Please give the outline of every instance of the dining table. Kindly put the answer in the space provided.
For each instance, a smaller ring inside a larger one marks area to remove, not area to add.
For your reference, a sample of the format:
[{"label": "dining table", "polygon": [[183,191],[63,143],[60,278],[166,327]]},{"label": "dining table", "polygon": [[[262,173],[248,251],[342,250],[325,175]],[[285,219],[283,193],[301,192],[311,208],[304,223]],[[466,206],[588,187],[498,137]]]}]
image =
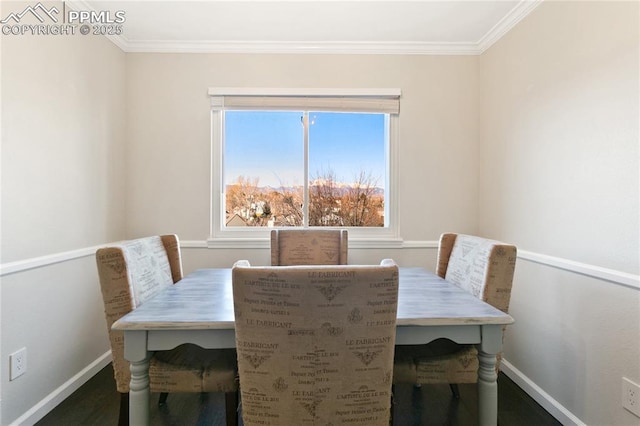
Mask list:
[{"label": "dining table", "polygon": [[[131,372],[130,393],[130,425],[149,425],[149,361],[154,351],[169,350],[187,342],[210,349],[235,347],[232,268],[197,269],[151,298],[114,323],[112,329],[124,331],[125,357],[130,363]],[[396,329],[396,345],[424,344],[439,338],[446,338],[461,344],[475,344],[478,350],[479,367],[478,374],[478,425],[497,425],[498,398],[496,366],[497,355],[502,349],[503,328],[515,321],[511,316],[497,309],[422,267],[400,267]]]}]

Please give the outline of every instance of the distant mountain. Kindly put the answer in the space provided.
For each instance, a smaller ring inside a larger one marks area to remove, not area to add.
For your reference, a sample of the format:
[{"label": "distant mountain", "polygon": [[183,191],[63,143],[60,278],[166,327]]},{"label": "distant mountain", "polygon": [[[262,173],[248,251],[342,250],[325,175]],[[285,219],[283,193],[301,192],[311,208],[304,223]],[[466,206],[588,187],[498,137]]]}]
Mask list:
[{"label": "distant mountain", "polygon": [[[282,186],[276,187],[268,185],[266,186],[261,186],[257,187],[258,192],[262,193],[279,192],[291,192],[302,191],[302,185],[290,186]],[[335,183],[334,186],[339,195],[345,195],[352,188],[352,184],[340,183]],[[384,188],[376,187],[373,190],[373,195],[384,195]],[[311,183],[311,187],[322,185],[321,181],[320,183]],[[227,185],[227,189],[236,185],[231,184]]]}]

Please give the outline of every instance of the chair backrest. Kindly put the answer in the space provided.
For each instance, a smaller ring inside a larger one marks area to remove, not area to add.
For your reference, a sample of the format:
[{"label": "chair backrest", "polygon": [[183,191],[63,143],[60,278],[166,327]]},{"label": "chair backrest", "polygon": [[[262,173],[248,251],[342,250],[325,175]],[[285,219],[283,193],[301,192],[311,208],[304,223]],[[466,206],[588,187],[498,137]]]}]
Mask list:
[{"label": "chair backrest", "polygon": [[471,293],[482,300],[507,313],[509,305],[517,252],[517,248],[513,245],[469,235],[450,233],[441,234],[437,263],[437,274],[441,277]]},{"label": "chair backrest", "polygon": [[118,392],[128,392],[130,376],[129,364],[124,357],[124,345],[123,332],[110,329],[113,323],[163,289],[182,279],[181,255],[177,235],[162,235],[127,241],[98,249],[96,253],[96,259],[113,359],[113,366]]},{"label": "chair backrest", "polygon": [[316,424],[347,424],[389,425],[398,288],[398,267],[391,259],[374,266],[355,265],[321,266],[316,265],[251,267],[247,261],[236,262],[232,272],[234,300],[236,342],[244,425],[263,424],[266,419],[273,425]]},{"label": "chair backrest", "polygon": [[343,229],[273,229],[271,233],[271,266],[310,265],[346,265],[348,250],[348,231]]}]

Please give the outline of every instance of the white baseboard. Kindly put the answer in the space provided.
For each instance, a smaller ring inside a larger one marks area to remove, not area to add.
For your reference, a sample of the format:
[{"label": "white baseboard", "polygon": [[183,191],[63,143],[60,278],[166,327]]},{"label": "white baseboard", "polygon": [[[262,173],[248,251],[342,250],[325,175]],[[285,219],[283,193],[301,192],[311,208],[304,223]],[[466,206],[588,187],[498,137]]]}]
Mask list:
[{"label": "white baseboard", "polygon": [[108,351],[93,362],[47,396],[17,419],[12,422],[10,426],[29,426],[33,425],[41,419],[80,387],[111,362],[112,358],[111,351]]},{"label": "white baseboard", "polygon": [[500,363],[500,371],[502,372],[521,388],[557,420],[565,426],[587,426],[580,419],[563,406],[525,375],[506,360],[503,358]]}]

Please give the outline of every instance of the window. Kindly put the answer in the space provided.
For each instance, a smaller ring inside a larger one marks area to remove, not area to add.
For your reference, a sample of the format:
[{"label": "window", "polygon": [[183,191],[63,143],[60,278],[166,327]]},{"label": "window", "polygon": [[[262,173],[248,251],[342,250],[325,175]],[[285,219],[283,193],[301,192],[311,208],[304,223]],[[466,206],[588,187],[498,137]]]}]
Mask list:
[{"label": "window", "polygon": [[336,93],[307,93],[295,90],[269,91],[262,89],[210,89],[212,104],[212,186],[211,235],[214,240],[222,238],[246,239],[265,238],[272,227],[316,227],[321,226],[349,228],[351,238],[392,238],[396,236],[394,158],[396,124],[399,107],[399,90],[384,90],[361,92],[340,90]]}]

